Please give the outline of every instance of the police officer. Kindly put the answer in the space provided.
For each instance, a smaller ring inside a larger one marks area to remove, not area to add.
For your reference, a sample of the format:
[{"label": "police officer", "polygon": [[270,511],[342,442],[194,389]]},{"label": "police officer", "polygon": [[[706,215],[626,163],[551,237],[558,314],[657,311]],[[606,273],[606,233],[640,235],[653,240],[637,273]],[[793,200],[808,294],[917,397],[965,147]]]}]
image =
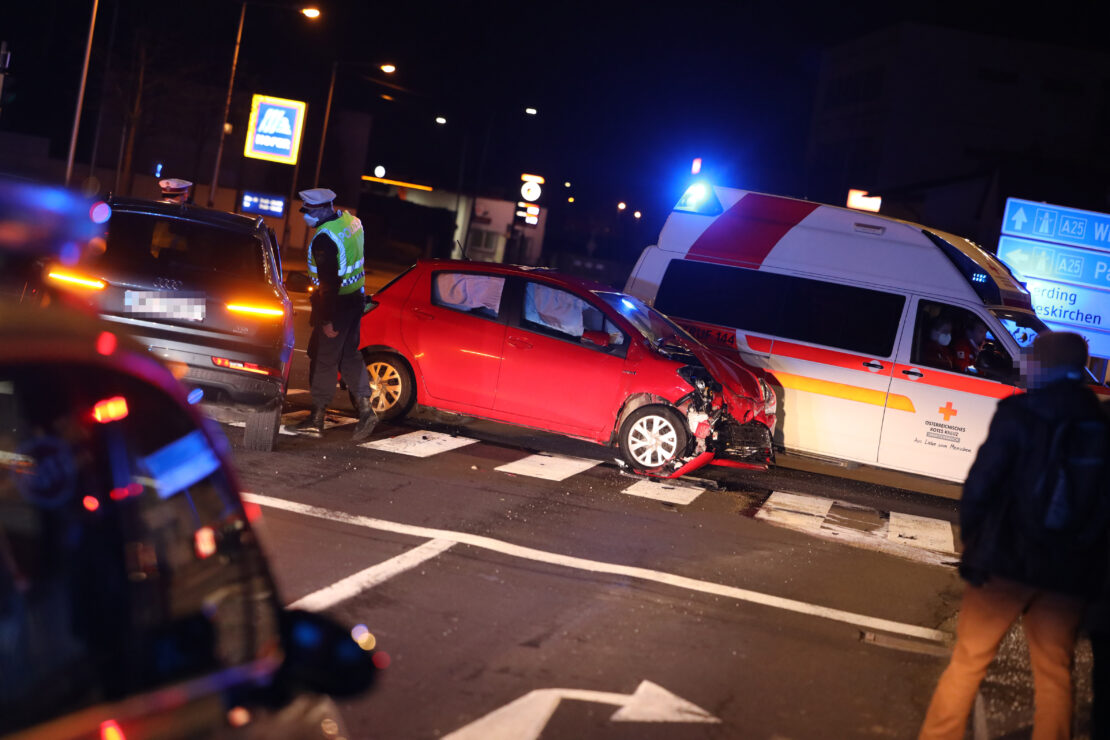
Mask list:
[{"label": "police officer", "polygon": [[169,178],[158,181],[162,192],[162,200],[168,202],[184,204],[192,202],[192,193],[193,183],[187,180],[176,178]]},{"label": "police officer", "polygon": [[364,306],[364,236],[361,222],[349,213],[336,210],[333,204],[336,194],[329,188],[314,188],[298,193],[304,204],[301,209],[305,222],[316,230],[308,251],[308,268],[310,280],[318,288],[312,293],[311,340],[314,357],[310,380],[313,407],[310,416],[294,428],[311,436],[322,437],[325,411],[335,392],[337,374],[341,376],[355,400],[359,417],[352,435],[353,441],[360,441],[370,436],[378,420],[372,407],[368,373],[358,350],[360,322]]}]

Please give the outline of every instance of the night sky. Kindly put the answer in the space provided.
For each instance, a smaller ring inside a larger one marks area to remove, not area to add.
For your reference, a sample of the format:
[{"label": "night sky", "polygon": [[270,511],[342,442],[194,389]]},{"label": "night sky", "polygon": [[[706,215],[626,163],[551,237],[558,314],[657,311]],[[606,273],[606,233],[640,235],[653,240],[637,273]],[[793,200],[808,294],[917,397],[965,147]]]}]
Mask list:
[{"label": "night sky", "polygon": [[[248,4],[236,88],[310,101],[309,117],[322,114],[333,59],[342,61],[334,106],[374,114],[368,167],[381,160],[393,174],[454,189],[461,173],[466,187],[513,186],[523,171],[536,171],[559,185],[569,179],[581,208],[612,208],[620,199],[645,212],[645,227],[655,228],[684,187],[692,158],[702,156],[708,173],[720,183],[802,197],[803,165],[815,82],[823,47],[905,20],[1080,47],[1109,49],[1110,3],[1065,1],[1029,7],[1009,3],[937,2],[912,3],[710,2],[418,2],[399,0],[392,2],[319,2],[324,17],[312,23],[293,11],[297,4],[262,2]],[[226,89],[240,3],[230,0],[189,0],[173,3],[132,0],[101,0],[78,157],[88,157],[93,119],[104,90],[122,89],[139,38],[147,39],[154,82],[171,89],[178,78]],[[0,129],[51,136],[53,156],[65,157],[92,0],[40,0],[0,14],[0,36],[11,49],[14,82],[5,89]],[[373,67],[388,60],[399,68],[390,81],[406,91],[391,90],[374,81]],[[113,61],[107,79],[104,75],[111,40]],[[540,111],[534,118],[522,114],[526,104]],[[448,126],[435,126],[434,115],[447,116]],[[111,32],[114,12],[119,16],[114,39]]]}]

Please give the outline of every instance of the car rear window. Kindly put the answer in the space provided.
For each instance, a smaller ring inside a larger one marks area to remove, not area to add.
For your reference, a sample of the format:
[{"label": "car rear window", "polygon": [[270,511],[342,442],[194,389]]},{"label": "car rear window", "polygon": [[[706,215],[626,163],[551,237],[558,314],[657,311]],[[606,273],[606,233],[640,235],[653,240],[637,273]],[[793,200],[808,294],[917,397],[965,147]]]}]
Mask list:
[{"label": "car rear window", "polygon": [[255,236],[185,219],[142,213],[115,212],[109,223],[106,251],[99,258],[99,263],[125,269],[195,280],[200,273],[215,273],[259,280],[266,280],[263,246]]}]

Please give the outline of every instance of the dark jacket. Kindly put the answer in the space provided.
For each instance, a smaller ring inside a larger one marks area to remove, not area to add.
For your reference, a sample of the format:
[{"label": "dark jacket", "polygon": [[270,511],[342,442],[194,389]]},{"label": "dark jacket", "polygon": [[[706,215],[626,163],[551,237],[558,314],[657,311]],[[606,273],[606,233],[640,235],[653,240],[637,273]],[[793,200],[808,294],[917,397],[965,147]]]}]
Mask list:
[{"label": "dark jacket", "polygon": [[1103,410],[1093,392],[1082,383],[1065,380],[1001,400],[992,421],[987,438],[978,452],[964,486],[960,512],[961,534],[964,546],[959,573],[972,584],[981,584],[991,576],[998,576],[1048,590],[1079,595],[1089,595],[1098,590],[1106,567],[1106,534],[1091,548],[1049,547],[1025,534],[1029,530],[1016,520],[1015,507],[1008,503],[1035,486],[1047,464],[1053,430],[1062,420],[1105,418]]}]

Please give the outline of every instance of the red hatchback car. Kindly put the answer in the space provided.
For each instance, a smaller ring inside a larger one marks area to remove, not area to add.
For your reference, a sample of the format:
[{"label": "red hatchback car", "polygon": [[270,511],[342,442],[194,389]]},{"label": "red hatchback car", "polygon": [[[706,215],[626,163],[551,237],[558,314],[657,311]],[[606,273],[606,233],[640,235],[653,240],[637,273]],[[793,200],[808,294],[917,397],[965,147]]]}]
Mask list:
[{"label": "red hatchback car", "polygon": [[464,261],[422,260],[373,295],[361,326],[361,345],[370,374],[376,412],[385,420],[403,416],[416,402],[433,408],[557,433],[617,447],[633,471],[660,477],[678,477],[708,463],[763,468],[772,460],[772,439],[776,421],[776,396],[767,383],[736,363],[705,346],[657,311],[632,297],[598,284],[543,269]]}]

